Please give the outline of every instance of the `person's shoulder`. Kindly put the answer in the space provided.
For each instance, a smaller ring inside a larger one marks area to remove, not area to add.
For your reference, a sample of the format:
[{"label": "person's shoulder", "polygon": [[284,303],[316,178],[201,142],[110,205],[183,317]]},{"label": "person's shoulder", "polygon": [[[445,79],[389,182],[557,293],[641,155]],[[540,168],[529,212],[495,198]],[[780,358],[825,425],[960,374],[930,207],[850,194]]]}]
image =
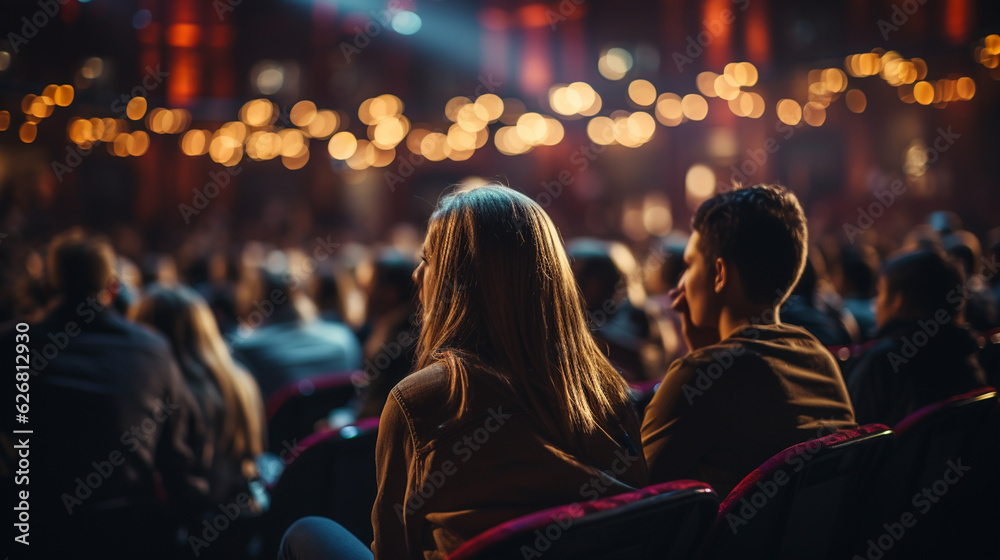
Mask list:
[{"label": "person's shoulder", "polygon": [[344,323],[318,318],[305,324],[306,328],[326,338],[340,342],[356,342],[357,338],[352,330]]},{"label": "person's shoulder", "polygon": [[433,364],[405,376],[392,390],[392,394],[402,406],[414,409],[426,409],[438,406],[447,398],[450,392],[451,381],[450,376],[443,366],[439,364]]}]

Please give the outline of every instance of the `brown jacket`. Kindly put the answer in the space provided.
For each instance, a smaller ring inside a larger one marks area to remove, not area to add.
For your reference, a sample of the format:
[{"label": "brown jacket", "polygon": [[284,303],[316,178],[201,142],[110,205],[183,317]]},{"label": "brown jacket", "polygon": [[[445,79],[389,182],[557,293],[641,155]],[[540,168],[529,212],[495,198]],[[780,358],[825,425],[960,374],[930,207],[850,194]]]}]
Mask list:
[{"label": "brown jacket", "polygon": [[682,478],[691,478],[709,483],[724,498],[740,480],[772,456],[788,446],[856,426],[853,411],[844,382],[832,355],[810,334],[800,327],[781,324],[755,326],[738,330],[719,343],[702,348],[673,363],[645,412],[642,428],[642,441],[652,484]]},{"label": "brown jacket", "polygon": [[[470,538],[502,522],[545,508],[619,493],[647,485],[646,463],[639,447],[639,423],[631,409],[622,411],[622,433],[607,434],[602,431],[589,436],[573,451],[542,435],[548,432],[540,421],[512,405],[493,377],[470,369],[469,412],[454,420],[454,409],[448,405],[449,377],[441,367],[431,366],[408,376],[393,389],[381,416],[376,453],[378,492],[372,515],[374,538],[372,549],[377,560],[442,559]],[[627,436],[634,445],[630,454]]]}]

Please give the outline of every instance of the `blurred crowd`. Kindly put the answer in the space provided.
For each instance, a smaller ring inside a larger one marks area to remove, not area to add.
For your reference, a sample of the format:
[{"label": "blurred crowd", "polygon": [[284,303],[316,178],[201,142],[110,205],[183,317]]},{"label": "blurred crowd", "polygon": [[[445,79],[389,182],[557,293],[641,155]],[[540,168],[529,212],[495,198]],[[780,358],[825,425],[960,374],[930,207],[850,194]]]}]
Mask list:
[{"label": "blurred crowd", "polygon": [[[129,490],[140,507],[163,489],[188,511],[170,511],[177,526],[199,518],[215,504],[234,502],[249,511],[266,507],[266,499],[254,485],[267,444],[265,403],[283,388],[296,381],[331,372],[351,372],[356,398],[315,426],[320,431],[379,416],[392,387],[411,371],[420,325],[413,274],[420,249],[420,236],[405,228],[389,242],[371,247],[319,238],[313,247],[278,247],[251,241],[228,252],[202,239],[190,240],[172,254],[144,253],[133,243],[120,243],[73,228],[42,246],[6,250],[0,294],[0,331],[10,332],[17,321],[30,323],[39,338],[32,352],[32,368],[54,378],[72,352],[96,356],[101,368],[119,372],[104,388],[73,387],[93,393],[95,399],[82,404],[78,393],[68,392],[62,401],[53,395],[47,415],[61,420],[109,412],[104,424],[91,424],[75,438],[80,449],[113,449],[117,435],[137,424],[159,403],[181,409],[155,427],[157,443],[142,453]],[[805,328],[838,358],[859,422],[895,422],[919,406],[975,386],[1000,384],[1000,229],[993,230],[985,243],[963,228],[958,215],[938,211],[894,246],[847,243],[833,236],[812,239],[804,274],[780,310],[781,321]],[[570,240],[566,247],[593,332],[612,364],[636,388],[659,381],[673,360],[687,354],[681,316],[672,307],[672,293],[685,269],[686,232],[676,231],[639,253],[621,242],[587,238]],[[889,403],[879,395],[898,394],[883,371],[904,372],[913,383]],[[64,465],[71,478],[89,470],[90,453],[82,463]],[[65,327],[71,322],[88,325],[100,325],[75,334]],[[67,503],[63,487],[52,498]],[[81,509],[94,504],[77,494]],[[102,425],[112,437],[93,431]]]}]

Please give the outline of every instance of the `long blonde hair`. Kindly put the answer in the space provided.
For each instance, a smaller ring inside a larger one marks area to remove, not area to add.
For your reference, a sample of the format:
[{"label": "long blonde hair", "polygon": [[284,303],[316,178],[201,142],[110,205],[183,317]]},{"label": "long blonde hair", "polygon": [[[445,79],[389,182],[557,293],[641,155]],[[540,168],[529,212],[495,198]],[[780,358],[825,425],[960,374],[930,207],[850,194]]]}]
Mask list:
[{"label": "long blonde hair", "polygon": [[451,376],[451,397],[464,412],[470,363],[480,364],[505,382],[517,403],[530,413],[549,420],[567,442],[579,441],[579,436],[601,429],[618,432],[616,418],[627,401],[627,386],[597,346],[587,326],[581,297],[557,230],[546,212],[529,197],[501,185],[489,185],[444,196],[430,219],[424,252],[433,274],[425,276],[423,322],[417,350],[417,367],[441,364]]},{"label": "long blonde hair", "polygon": [[[153,285],[133,310],[133,319],[152,326],[164,334],[170,343],[183,375],[204,409],[209,396],[204,393],[206,381],[212,382],[221,396],[221,427],[216,452],[226,452],[239,459],[251,459],[263,451],[265,433],[262,398],[255,380],[247,372],[236,365],[226,347],[211,311],[202,297],[192,289],[184,286]],[[245,464],[244,472],[249,475],[250,466]]]}]

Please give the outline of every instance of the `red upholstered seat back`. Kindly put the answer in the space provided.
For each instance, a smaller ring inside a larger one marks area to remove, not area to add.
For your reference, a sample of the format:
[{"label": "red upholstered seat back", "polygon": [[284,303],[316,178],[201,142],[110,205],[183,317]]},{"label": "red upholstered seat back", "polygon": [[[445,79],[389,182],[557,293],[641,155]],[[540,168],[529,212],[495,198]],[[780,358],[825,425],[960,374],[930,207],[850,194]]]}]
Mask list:
[{"label": "red upholstered seat back", "polygon": [[744,478],[723,501],[706,549],[708,558],[766,557],[771,558],[822,558],[832,545],[859,497],[860,482],[872,474],[883,459],[893,439],[891,431],[882,424],[870,424],[851,430],[845,430],[789,447],[770,459]]},{"label": "red upholstered seat back", "polygon": [[347,405],[357,392],[351,380],[355,372],[336,372],[307,378],[296,381],[284,386],[267,399],[266,410],[268,421],[268,450],[274,453],[279,453],[287,447],[313,433],[316,422],[326,417],[331,410]]},{"label": "red upholstered seat back", "polygon": [[711,524],[719,500],[709,486],[696,481],[680,480],[655,485],[615,496],[550,508],[509,521],[489,530],[469,541],[449,556],[449,560],[479,560],[533,557],[543,555],[545,559],[589,558],[594,560],[693,557]]},{"label": "red upholstered seat back", "polygon": [[282,533],[297,519],[311,515],[327,517],[338,522],[364,542],[370,543],[373,537],[370,518],[377,490],[374,459],[379,419],[371,417],[337,430],[314,434],[304,439],[284,457],[285,469],[271,491],[271,506],[266,515],[265,557],[275,557]]},{"label": "red upholstered seat back", "polygon": [[[979,553],[957,554],[955,544],[966,539],[959,538],[959,531],[992,516],[994,528],[1000,527],[1000,511],[986,496],[996,496],[996,476],[1000,469],[997,463],[997,431],[987,432],[990,417],[997,408],[997,390],[987,387],[951,397],[921,408],[900,421],[893,429],[897,436],[897,444],[867,489],[867,500],[859,509],[852,535],[852,546],[848,553],[864,555],[874,545],[884,558],[907,558],[917,556],[976,557]],[[904,524],[905,534],[887,529]]]}]

